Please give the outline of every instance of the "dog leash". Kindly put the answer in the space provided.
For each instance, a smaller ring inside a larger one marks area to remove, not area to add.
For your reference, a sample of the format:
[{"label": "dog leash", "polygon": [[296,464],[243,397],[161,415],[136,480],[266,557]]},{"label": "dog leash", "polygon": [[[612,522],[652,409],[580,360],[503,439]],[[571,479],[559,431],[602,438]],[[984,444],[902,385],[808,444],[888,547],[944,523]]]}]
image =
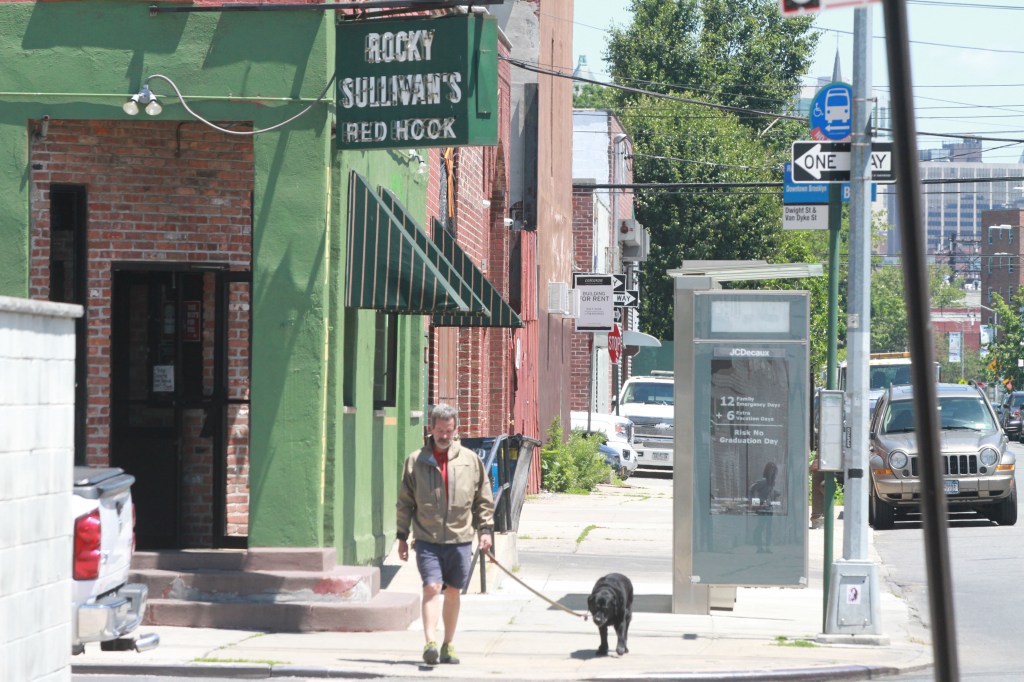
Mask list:
[{"label": "dog leash", "polygon": [[494,556],[490,551],[484,553],[498,568],[522,586],[534,594],[550,604],[574,616],[581,618],[586,622],[589,617],[589,613],[579,613],[570,609],[563,605],[549,598],[528,585],[511,571],[502,565]]}]

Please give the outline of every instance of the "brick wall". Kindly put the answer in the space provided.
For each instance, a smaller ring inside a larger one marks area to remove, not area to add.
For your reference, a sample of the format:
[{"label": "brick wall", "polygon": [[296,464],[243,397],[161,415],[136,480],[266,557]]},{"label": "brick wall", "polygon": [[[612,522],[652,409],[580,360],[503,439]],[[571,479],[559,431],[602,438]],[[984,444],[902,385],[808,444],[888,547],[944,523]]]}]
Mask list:
[{"label": "brick wall", "polygon": [[[1024,282],[1024,276],[1021,271],[1022,261],[1022,253],[1021,240],[1024,236],[1021,227],[1024,222],[1024,211],[1017,209],[983,211],[982,216],[981,248],[982,256],[981,272],[982,280],[982,304],[991,307],[991,293],[997,293],[1006,301],[1016,295]],[[992,314],[984,310],[986,321]],[[1008,225],[1009,229],[997,227],[1002,225]]]},{"label": "brick wall", "polygon": [[[471,328],[431,329],[428,370],[430,402],[453,401],[460,412],[460,433],[466,437],[491,436],[512,431],[513,396],[512,333],[504,328]],[[454,228],[458,244],[498,291],[508,299],[510,234],[503,221],[507,214],[509,110],[510,65],[502,60],[499,64],[499,144],[492,147],[461,147],[455,151],[454,177],[455,181]],[[443,189],[441,150],[431,149],[430,153],[427,204],[428,220],[441,214],[440,196]],[[507,46],[502,44],[500,50],[507,55]]]},{"label": "brick wall", "polygon": [[78,307],[0,297],[0,402],[0,512],[7,532],[0,532],[0,608],[0,651],[0,680],[27,682],[70,682],[72,513],[71,509],[73,454],[74,364],[75,350],[74,317],[81,313]]},{"label": "brick wall", "polygon": [[[576,187],[573,194],[573,243],[574,271],[587,272],[592,271],[594,254],[595,206],[596,198],[592,189]],[[593,334],[573,331],[571,335],[570,344],[570,410],[588,410],[590,405],[590,374]]]},{"label": "brick wall", "polygon": [[[111,331],[112,263],[136,262],[140,264],[201,263],[224,265],[232,270],[249,271],[252,253],[251,200],[254,184],[252,139],[221,133],[197,122],[153,121],[51,121],[45,139],[31,141],[32,219],[30,289],[32,299],[49,299],[51,251],[66,249],[66,243],[51,244],[50,189],[54,183],[84,186],[87,197],[87,299],[88,393],[86,411],[86,462],[91,465],[107,465],[110,457]],[[209,437],[200,437],[203,415],[190,413],[186,416],[183,481],[186,499],[183,540],[190,546],[208,546],[212,499],[212,451]],[[248,408],[232,408],[229,425],[228,464],[229,529],[233,535],[247,532],[248,488]],[[229,310],[229,398],[248,399],[249,386],[249,285],[233,285]],[[213,379],[213,314],[204,315],[204,391],[208,391]],[[213,311],[213,274],[206,275],[204,310]]]}]

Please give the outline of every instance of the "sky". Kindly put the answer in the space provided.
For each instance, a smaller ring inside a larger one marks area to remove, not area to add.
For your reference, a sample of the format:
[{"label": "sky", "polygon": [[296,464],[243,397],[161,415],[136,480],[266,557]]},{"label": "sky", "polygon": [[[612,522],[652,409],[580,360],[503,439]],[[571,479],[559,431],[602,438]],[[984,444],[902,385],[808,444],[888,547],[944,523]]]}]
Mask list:
[{"label": "sky", "polygon": [[[907,8],[917,131],[922,132],[957,133],[1021,140],[1022,144],[1000,141],[984,142],[985,162],[1018,163],[1024,150],[1024,43],[1019,39],[1024,25],[1024,3],[1012,4],[1014,0],[908,0]],[[573,59],[585,54],[591,71],[602,81],[607,68],[602,59],[609,25],[628,25],[630,0],[575,0]],[[838,50],[844,81],[852,82],[854,9],[848,7],[823,11],[817,15],[815,26],[823,31],[806,83],[813,84],[819,76],[830,77]],[[870,5],[874,27],[872,43],[872,90],[883,103],[890,98],[882,4]],[[919,135],[918,148],[937,148],[950,138]]]}]

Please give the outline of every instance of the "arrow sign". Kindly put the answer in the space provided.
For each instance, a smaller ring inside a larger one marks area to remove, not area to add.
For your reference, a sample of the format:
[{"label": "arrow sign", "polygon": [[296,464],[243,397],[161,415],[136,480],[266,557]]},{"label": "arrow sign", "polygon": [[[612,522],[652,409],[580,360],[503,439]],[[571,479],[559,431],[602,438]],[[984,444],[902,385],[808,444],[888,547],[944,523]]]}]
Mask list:
[{"label": "arrow sign", "polygon": [[[851,176],[850,167],[851,152],[849,143],[831,142],[802,141],[792,143],[792,160],[793,181],[797,183],[836,182],[849,181]],[[895,172],[893,166],[893,145],[889,142],[872,144],[870,156],[871,179],[875,182],[895,182]]]},{"label": "arrow sign", "polygon": [[637,289],[629,289],[631,290],[617,291],[614,292],[614,305],[617,307],[623,307],[634,308],[639,307],[639,298]]},{"label": "arrow sign", "polygon": [[611,276],[614,287],[614,292],[620,292],[625,291],[625,275],[613,273],[609,276]]}]

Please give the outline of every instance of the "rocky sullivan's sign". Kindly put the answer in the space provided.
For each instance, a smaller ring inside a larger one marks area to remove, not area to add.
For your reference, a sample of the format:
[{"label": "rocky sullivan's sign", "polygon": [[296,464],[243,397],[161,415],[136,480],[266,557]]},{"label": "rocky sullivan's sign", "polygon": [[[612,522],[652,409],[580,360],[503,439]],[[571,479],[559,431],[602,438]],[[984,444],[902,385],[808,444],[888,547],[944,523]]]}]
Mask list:
[{"label": "rocky sullivan's sign", "polygon": [[491,15],[470,14],[430,18],[341,22],[337,28],[337,122],[336,145],[338,149],[370,149],[497,144],[498,102],[497,57],[497,22]]}]

